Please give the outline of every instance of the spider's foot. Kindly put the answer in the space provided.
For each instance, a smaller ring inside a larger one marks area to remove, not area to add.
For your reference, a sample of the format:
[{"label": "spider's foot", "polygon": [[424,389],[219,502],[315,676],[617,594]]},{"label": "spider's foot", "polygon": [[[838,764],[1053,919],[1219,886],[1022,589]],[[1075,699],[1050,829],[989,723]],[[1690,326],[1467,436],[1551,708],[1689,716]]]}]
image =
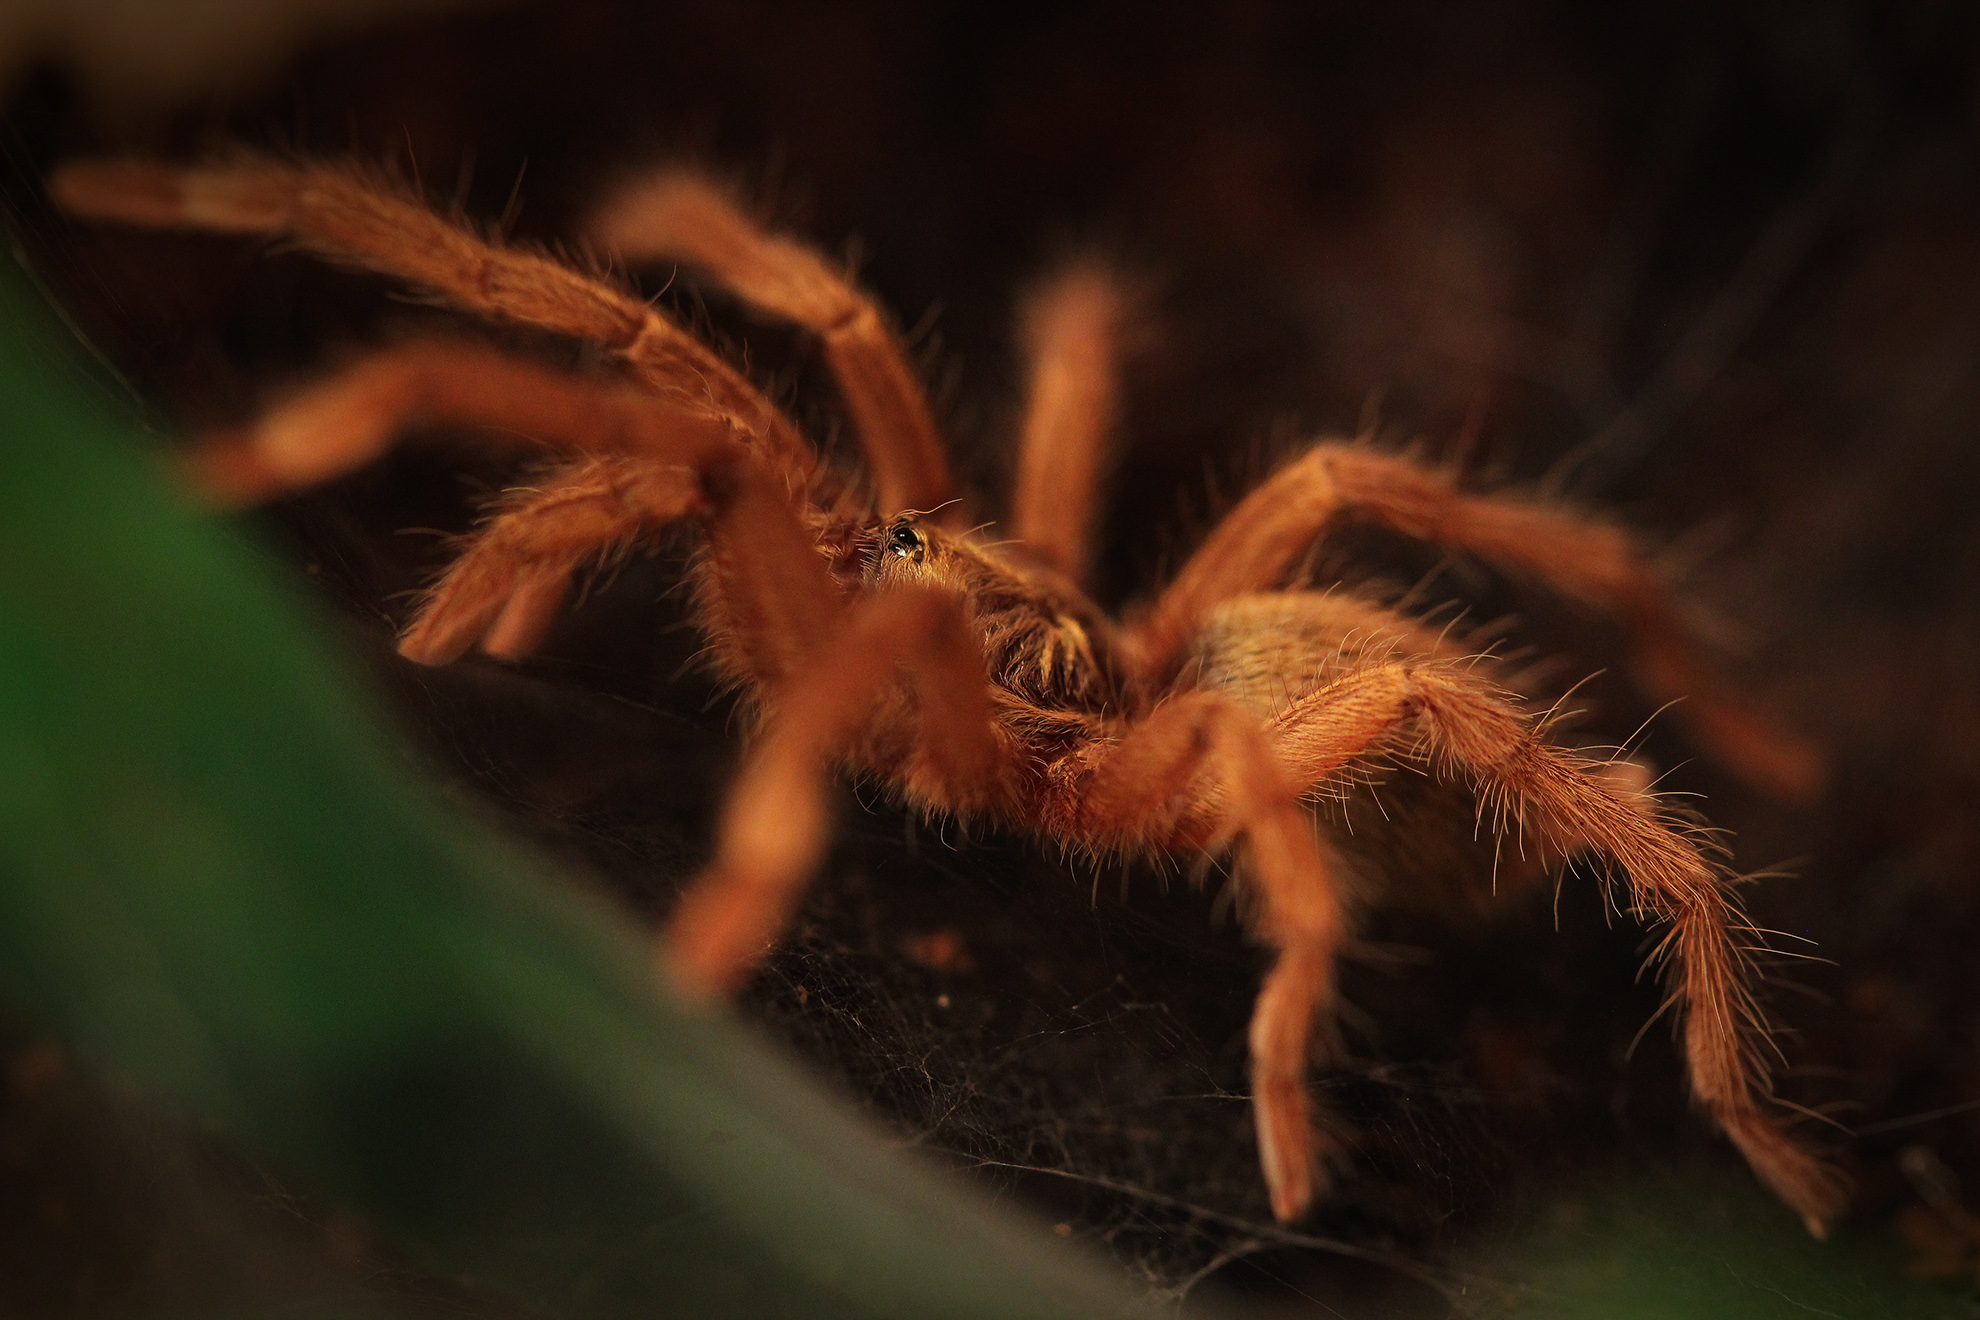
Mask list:
[{"label": "spider's foot", "polygon": [[257,447],[248,441],[244,432],[213,437],[201,443],[186,454],[182,466],[186,478],[200,498],[224,508],[240,508],[262,503],[292,489],[291,484],[267,463]]},{"label": "spider's foot", "polygon": [[1280,1223],[1290,1223],[1304,1217],[1325,1180],[1322,1156],[1325,1139],[1316,1123],[1304,1084],[1295,1078],[1254,1077],[1254,1115],[1261,1166],[1271,1199],[1274,1216]]}]

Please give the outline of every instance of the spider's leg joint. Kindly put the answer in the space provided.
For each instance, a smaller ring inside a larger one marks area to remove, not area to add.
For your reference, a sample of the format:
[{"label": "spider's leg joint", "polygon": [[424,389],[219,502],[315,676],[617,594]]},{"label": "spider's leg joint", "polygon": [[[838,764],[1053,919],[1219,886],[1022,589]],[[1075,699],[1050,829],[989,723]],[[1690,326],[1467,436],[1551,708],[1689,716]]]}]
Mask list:
[{"label": "spider's leg joint", "polygon": [[719,513],[731,506],[742,491],[746,479],[744,469],[745,458],[740,454],[729,453],[711,456],[698,467],[697,480],[702,496],[711,511]]}]

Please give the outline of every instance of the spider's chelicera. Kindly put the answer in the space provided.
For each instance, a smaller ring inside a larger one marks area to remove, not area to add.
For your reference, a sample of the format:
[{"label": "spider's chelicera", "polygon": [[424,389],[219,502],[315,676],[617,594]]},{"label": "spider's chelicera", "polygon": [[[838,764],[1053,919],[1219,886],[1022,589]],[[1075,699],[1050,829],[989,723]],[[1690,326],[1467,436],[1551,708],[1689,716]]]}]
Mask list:
[{"label": "spider's chelicera", "polygon": [[[1457,639],[1344,588],[1313,590],[1298,581],[1316,540],[1355,517],[1539,581],[1630,626],[1643,687],[1679,708],[1700,743],[1759,786],[1790,796],[1814,791],[1819,762],[1712,680],[1631,538],[1616,526],[1540,498],[1462,491],[1454,474],[1358,443],[1315,443],[1243,498],[1160,590],[1122,619],[1085,595],[1099,469],[1112,418],[1121,295],[1101,267],[1078,265],[1040,286],[1024,317],[1031,369],[1013,506],[996,537],[967,529],[922,387],[885,315],[809,247],[763,229],[703,177],[668,172],[625,189],[600,211],[587,238],[628,261],[678,261],[818,337],[862,449],[864,476],[836,471],[744,374],[653,306],[604,279],[476,235],[356,170],[244,160],[189,169],[134,161],[72,164],[51,181],[63,206],[98,219],[285,239],[339,262],[392,275],[466,310],[593,342],[608,351],[612,369],[573,375],[484,346],[429,341],[376,352],[281,403],[244,438],[206,446],[196,466],[207,487],[247,500],[309,485],[365,463],[419,421],[498,427],[541,443],[560,463],[499,502],[426,597],[400,642],[405,656],[441,664],[476,646],[499,657],[531,651],[563,608],[573,576],[602,555],[686,520],[702,528],[695,611],[713,662],[746,696],[761,723],[718,826],[716,855],[667,925],[663,969],[691,993],[733,992],[782,933],[828,838],[826,775],[835,765],[888,782],[915,808],[1027,827],[1087,857],[1239,849],[1241,906],[1253,935],[1273,952],[1248,1034],[1257,1140],[1275,1214],[1291,1221],[1312,1204],[1329,1154],[1306,1083],[1335,1011],[1334,963],[1351,930],[1349,875],[1373,868],[1404,885],[1516,842],[1497,872],[1505,883],[1585,852],[1610,863],[1634,916],[1664,928],[1659,947],[1695,1100],[1770,1186],[1819,1233],[1844,1198],[1836,1174],[1790,1134],[1769,1093],[1767,1023],[1752,993],[1754,945],[1729,877],[1627,761],[1597,761],[1547,741],[1501,670]],[[1313,803],[1350,794],[1374,766],[1414,764],[1434,773],[1397,777],[1391,823],[1351,835]]]}]

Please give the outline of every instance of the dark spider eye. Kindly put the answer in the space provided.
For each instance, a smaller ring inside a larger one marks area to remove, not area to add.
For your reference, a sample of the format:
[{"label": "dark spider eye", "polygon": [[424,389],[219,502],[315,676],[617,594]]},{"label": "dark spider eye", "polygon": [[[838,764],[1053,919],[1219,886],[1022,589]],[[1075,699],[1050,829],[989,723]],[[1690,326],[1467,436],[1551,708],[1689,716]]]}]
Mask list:
[{"label": "dark spider eye", "polygon": [[895,526],[888,534],[886,544],[889,550],[897,556],[904,558],[919,556],[925,544],[922,538],[910,524],[904,522]]}]

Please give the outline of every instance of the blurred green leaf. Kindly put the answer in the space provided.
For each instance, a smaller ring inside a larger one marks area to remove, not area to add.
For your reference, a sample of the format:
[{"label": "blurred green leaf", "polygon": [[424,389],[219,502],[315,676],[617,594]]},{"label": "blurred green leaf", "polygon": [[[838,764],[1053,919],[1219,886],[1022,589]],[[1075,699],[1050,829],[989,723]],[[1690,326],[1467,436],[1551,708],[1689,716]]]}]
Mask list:
[{"label": "blurred green leaf", "polygon": [[726,1020],[689,1011],[655,993],[639,939],[516,850],[438,806],[403,753],[382,736],[318,629],[273,568],[225,528],[192,510],[134,444],[133,430],[67,356],[73,350],[8,271],[0,283],[0,987],[22,1017],[68,1042],[95,1068],[189,1112],[316,1192],[343,1199],[443,1262],[562,1316],[1098,1316],[1133,1309],[1126,1290],[1049,1239],[916,1168]]},{"label": "blurred green leaf", "polygon": [[1971,1288],[1958,1291],[1905,1278],[1893,1242],[1866,1238],[1862,1229],[1846,1223],[1833,1241],[1816,1241],[1751,1179],[1704,1167],[1658,1176],[1637,1174],[1557,1195],[1544,1227],[1506,1248],[1497,1266],[1519,1280],[1519,1302],[1510,1312],[1524,1320],[1695,1320],[1806,1320],[1835,1317],[1853,1320],[1950,1320],[1975,1314]]}]

